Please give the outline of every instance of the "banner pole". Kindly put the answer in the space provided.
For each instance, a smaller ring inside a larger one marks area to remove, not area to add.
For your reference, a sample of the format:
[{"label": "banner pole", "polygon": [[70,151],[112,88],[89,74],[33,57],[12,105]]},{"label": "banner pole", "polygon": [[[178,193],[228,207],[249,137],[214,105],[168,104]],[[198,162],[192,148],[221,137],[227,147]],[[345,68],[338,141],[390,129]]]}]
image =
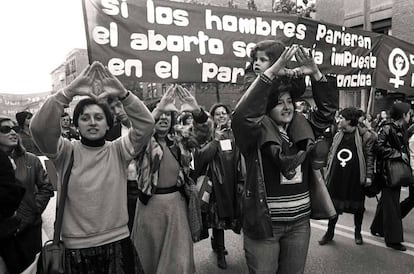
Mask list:
[{"label": "banner pole", "polygon": [[371,87],[369,95],[367,111],[366,110],[367,115],[368,113],[372,115],[373,115],[373,113],[375,105],[375,88],[373,87]]}]

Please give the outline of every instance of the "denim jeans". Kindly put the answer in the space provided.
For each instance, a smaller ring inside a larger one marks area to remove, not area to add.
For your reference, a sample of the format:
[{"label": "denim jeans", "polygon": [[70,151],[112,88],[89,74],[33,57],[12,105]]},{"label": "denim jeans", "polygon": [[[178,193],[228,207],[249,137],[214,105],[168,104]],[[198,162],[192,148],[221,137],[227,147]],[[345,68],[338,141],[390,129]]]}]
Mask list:
[{"label": "denim jeans", "polygon": [[278,222],[277,224],[273,223],[273,237],[265,239],[257,240],[252,239],[245,235],[244,236],[244,245],[245,255],[249,271],[250,274],[268,274],[303,273],[304,271],[309,244],[310,236],[310,221],[308,217],[307,218],[292,222]]}]

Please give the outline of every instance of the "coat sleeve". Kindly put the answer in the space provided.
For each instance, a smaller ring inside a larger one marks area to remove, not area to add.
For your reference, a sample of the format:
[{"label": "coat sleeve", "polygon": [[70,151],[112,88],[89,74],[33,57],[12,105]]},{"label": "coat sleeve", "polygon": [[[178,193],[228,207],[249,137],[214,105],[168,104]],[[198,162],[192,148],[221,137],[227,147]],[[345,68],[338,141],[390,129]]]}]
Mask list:
[{"label": "coat sleeve", "polygon": [[261,126],[263,119],[266,114],[266,108],[269,94],[272,92],[272,84],[270,80],[262,74],[254,80],[240,100],[236,107],[232,116],[232,128],[235,138],[236,144],[242,153],[249,149],[253,145],[255,145],[260,133]]},{"label": "coat sleeve", "polygon": [[129,133],[127,138],[128,138],[133,148],[133,151],[131,151],[132,157],[131,159],[140,153],[148,143],[153,132],[155,122],[153,116],[143,102],[136,96],[131,93],[126,99],[122,101],[125,111],[127,114],[132,126]]},{"label": "coat sleeve", "polygon": [[38,191],[35,195],[36,205],[41,213],[44,211],[50,199],[50,198],[54,196],[53,186],[50,182],[49,178],[40,161],[37,157],[33,157],[36,159],[34,159],[35,163],[34,164],[36,180],[35,183]]},{"label": "coat sleeve", "polygon": [[377,140],[375,144],[375,149],[377,156],[381,159],[399,158],[403,156],[402,155],[401,152],[397,149],[391,146],[390,141],[389,143],[390,135],[394,133],[392,131],[392,127],[389,125],[384,125],[379,131]]},{"label": "coat sleeve", "polygon": [[313,96],[317,109],[316,111],[312,112],[309,119],[315,131],[315,134],[318,136],[322,135],[325,130],[334,123],[335,114],[338,109],[339,105],[339,92],[336,86],[336,78],[327,76],[329,77],[326,77],[327,81],[312,81],[312,92]]},{"label": "coat sleeve", "polygon": [[30,127],[33,139],[38,147],[44,154],[50,158],[54,158],[57,154],[59,145],[62,141],[60,125],[60,118],[65,106],[69,105],[70,100],[64,96],[63,91],[59,91],[47,99],[42,106],[39,111],[35,114],[31,120]]},{"label": "coat sleeve", "polygon": [[374,175],[374,163],[375,159],[374,152],[374,148],[376,137],[373,133],[369,132],[368,132],[364,134],[368,135],[367,136],[363,142],[364,151],[365,155],[366,169],[366,174],[367,178],[369,178],[373,179]]}]

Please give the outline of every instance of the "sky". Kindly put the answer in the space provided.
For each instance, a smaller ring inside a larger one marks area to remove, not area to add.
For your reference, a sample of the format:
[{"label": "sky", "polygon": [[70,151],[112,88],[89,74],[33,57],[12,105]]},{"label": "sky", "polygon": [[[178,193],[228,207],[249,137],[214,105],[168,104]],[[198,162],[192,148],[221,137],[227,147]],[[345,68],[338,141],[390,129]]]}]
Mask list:
[{"label": "sky", "polygon": [[82,6],[82,0],[10,0],[1,2],[2,12],[0,18],[0,93],[24,94],[46,92],[52,91],[51,72],[64,62],[67,54],[74,48],[87,48]]},{"label": "sky", "polygon": [[15,1],[2,1],[2,12],[0,19],[0,93],[25,94],[52,91],[52,86],[50,73],[63,62],[70,51],[75,48],[87,48],[81,0],[19,0]]}]

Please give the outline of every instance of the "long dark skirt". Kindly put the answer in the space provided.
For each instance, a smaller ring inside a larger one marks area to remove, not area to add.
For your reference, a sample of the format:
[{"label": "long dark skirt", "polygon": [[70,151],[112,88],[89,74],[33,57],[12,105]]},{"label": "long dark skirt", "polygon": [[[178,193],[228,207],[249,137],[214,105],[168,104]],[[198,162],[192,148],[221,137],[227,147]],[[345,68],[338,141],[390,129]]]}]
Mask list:
[{"label": "long dark skirt", "polygon": [[400,204],[399,205],[401,187],[393,188],[383,187],[382,194],[376,210],[375,216],[371,225],[371,231],[375,233],[383,234],[386,243],[398,243],[403,242],[403,228],[402,224]]},{"label": "long dark skirt", "polygon": [[79,273],[84,274],[121,274],[144,273],[143,269],[136,250],[132,243],[131,239],[128,236],[128,238],[98,247],[85,248],[81,249],[66,249],[65,259],[66,273],[71,274]]},{"label": "long dark skirt", "polygon": [[16,235],[1,242],[0,245],[0,257],[2,257],[7,267],[9,273],[21,273],[28,267],[32,264],[35,259],[37,253],[40,252],[42,246],[41,235],[41,228],[42,224],[41,223],[34,225],[28,227]]}]

